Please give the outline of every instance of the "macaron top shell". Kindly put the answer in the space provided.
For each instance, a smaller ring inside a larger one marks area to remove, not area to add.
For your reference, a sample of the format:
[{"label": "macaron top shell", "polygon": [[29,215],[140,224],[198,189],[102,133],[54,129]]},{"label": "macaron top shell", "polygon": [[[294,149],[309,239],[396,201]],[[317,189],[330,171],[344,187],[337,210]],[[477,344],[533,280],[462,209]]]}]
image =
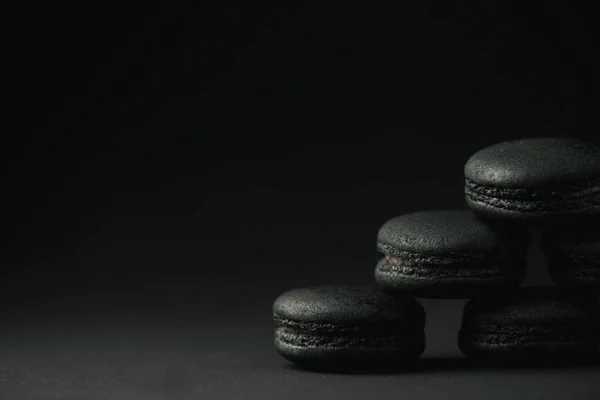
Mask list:
[{"label": "macaron top shell", "polygon": [[571,295],[559,292],[555,287],[524,287],[504,298],[470,300],[464,307],[464,317],[472,323],[479,325],[520,326],[554,326],[558,328],[562,324],[596,324],[600,327],[599,301],[592,297]]},{"label": "macaron top shell", "polygon": [[395,324],[404,319],[410,319],[412,323],[424,324],[425,313],[423,307],[415,300],[411,298],[395,298],[381,292],[376,288],[356,286],[315,286],[290,290],[280,295],[275,301],[273,307],[273,314],[293,320],[307,322],[356,325],[373,324]]},{"label": "macaron top shell", "polygon": [[378,233],[378,243],[393,247],[398,250],[427,255],[452,255],[458,253],[469,255],[487,254],[491,252],[500,253],[517,249],[525,251],[532,238],[528,231],[514,227],[504,227],[492,226],[476,218],[470,210],[428,210],[402,215],[389,220],[381,227]]},{"label": "macaron top shell", "polygon": [[485,186],[503,188],[520,188],[557,187],[573,184],[583,184],[587,182],[600,183],[600,147],[577,139],[565,138],[531,138],[504,142],[487,147],[473,154],[465,164],[464,171],[466,179]]}]

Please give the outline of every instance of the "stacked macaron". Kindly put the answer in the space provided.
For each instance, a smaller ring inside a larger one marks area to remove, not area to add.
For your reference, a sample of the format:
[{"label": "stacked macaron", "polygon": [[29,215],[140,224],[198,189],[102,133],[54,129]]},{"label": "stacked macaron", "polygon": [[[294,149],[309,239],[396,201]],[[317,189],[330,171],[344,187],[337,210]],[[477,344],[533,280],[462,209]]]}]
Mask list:
[{"label": "stacked macaron", "polygon": [[550,275],[556,287],[538,288],[522,288],[515,292],[499,296],[486,295],[470,300],[465,307],[458,345],[464,353],[479,360],[514,359],[544,362],[584,357],[593,353],[600,341],[597,298],[600,294],[600,147],[580,140],[563,138],[543,138],[539,139],[525,139],[500,143],[480,150],[470,157],[465,166],[465,191],[467,203],[479,219],[487,221],[491,225],[509,225],[525,229],[536,227],[542,231],[542,248],[547,257]]},{"label": "stacked macaron", "polygon": [[[273,312],[276,325],[274,346],[282,356],[297,364],[312,368],[345,368],[402,367],[414,365],[425,349],[425,311],[414,298],[468,299],[464,309],[458,346],[465,355],[478,360],[506,360],[551,361],[591,356],[600,344],[600,147],[575,139],[545,138],[516,140],[497,144],[478,151],[465,164],[465,192],[468,208],[463,210],[433,210],[412,212],[392,218],[382,225],[377,236],[377,249],[383,256],[375,267],[375,280],[379,288],[339,286],[313,287],[285,292],[275,301]],[[526,256],[531,245],[530,227],[543,229],[542,247],[548,259],[550,275],[556,284],[552,287],[522,287],[526,272]]]}]

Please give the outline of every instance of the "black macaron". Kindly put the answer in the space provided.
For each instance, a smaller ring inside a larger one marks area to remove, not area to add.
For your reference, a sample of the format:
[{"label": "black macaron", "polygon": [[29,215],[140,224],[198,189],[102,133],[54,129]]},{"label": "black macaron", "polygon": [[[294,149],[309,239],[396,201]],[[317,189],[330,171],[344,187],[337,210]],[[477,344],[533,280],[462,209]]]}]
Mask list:
[{"label": "black macaron", "polygon": [[509,141],[493,145],[477,152],[470,157],[464,166],[466,201],[471,208],[485,218],[532,221],[569,216],[600,213],[600,147],[577,139],[563,138],[538,138]]},{"label": "black macaron", "polygon": [[466,355],[476,360],[493,361],[546,362],[591,358],[600,343],[600,318],[598,301],[594,297],[580,296],[560,291],[554,287],[527,287],[504,297],[500,296],[489,296],[471,300],[464,307],[462,326],[460,331],[458,344],[461,351]]},{"label": "black macaron", "polygon": [[350,286],[319,286],[291,290],[284,293],[277,298],[273,306],[273,314],[275,325],[275,347],[278,353],[288,360],[303,367],[324,370],[375,370],[413,366],[423,352],[425,345],[425,313],[423,307],[413,298],[393,298],[373,288]]},{"label": "black macaron", "polygon": [[406,292],[417,297],[444,298],[469,298],[482,291],[514,289],[520,285],[525,277],[526,263],[526,256],[531,239],[529,231],[516,226],[492,226],[476,218],[470,210],[430,210],[407,214],[389,220],[378,231],[377,250],[386,256],[376,265],[375,274],[376,281],[387,291]]},{"label": "black macaron", "polygon": [[595,218],[566,224],[555,225],[543,231],[541,238],[541,246],[546,256],[550,275],[553,281],[559,286],[576,290],[590,291],[590,294],[600,295],[600,219]]}]

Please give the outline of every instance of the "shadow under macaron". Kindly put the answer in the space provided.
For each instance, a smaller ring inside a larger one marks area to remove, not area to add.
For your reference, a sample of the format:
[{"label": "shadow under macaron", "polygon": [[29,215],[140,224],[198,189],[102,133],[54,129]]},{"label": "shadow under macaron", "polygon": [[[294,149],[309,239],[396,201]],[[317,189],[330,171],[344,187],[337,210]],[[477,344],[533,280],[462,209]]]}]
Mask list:
[{"label": "shadow under macaron", "polygon": [[413,361],[392,362],[362,363],[333,363],[324,365],[320,363],[291,363],[287,364],[287,368],[300,372],[315,373],[320,373],[346,375],[374,375],[385,376],[412,373],[418,372],[420,367],[420,361]]},{"label": "shadow under macaron", "polygon": [[412,363],[399,364],[365,365],[325,365],[297,364],[290,363],[285,366],[293,371],[309,373],[348,375],[367,375],[390,376],[406,374],[422,374],[440,372],[463,371],[467,372],[502,370],[532,370],[567,369],[579,367],[595,367],[600,366],[600,352],[587,357],[557,358],[539,358],[533,359],[525,357],[485,358],[469,358],[462,355],[438,357],[426,357]]},{"label": "shadow under macaron", "polygon": [[518,370],[522,369],[535,370],[558,369],[567,369],[575,367],[587,367],[600,366],[600,352],[584,356],[564,357],[554,357],[550,356],[533,358],[525,355],[520,356],[502,357],[483,357],[473,358],[460,355],[441,357],[430,357],[421,359],[418,368],[420,372],[453,371],[467,371],[490,370]]}]

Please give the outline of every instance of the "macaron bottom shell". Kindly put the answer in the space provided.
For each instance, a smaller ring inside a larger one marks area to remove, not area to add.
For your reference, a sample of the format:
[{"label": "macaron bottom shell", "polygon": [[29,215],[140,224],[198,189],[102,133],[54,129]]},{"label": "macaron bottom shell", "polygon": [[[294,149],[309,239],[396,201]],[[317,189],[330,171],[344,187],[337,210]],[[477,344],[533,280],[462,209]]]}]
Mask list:
[{"label": "macaron bottom shell", "polygon": [[480,294],[484,293],[488,295],[493,292],[504,293],[509,293],[517,289],[524,281],[526,274],[526,269],[524,265],[482,268],[455,267],[440,274],[444,267],[432,266],[423,266],[406,274],[399,270],[395,271],[387,265],[385,259],[381,259],[375,269],[375,280],[381,286],[383,290],[389,293],[401,293],[416,297],[438,299],[466,299],[476,297]]},{"label": "macaron bottom shell", "polygon": [[467,188],[465,198],[467,206],[482,220],[497,221],[518,221],[534,225],[552,223],[559,223],[572,218],[579,218],[587,216],[597,216],[600,212],[600,195],[594,198],[586,201],[578,200],[563,200],[545,201],[541,200],[531,201],[516,200],[511,198],[491,197],[485,197],[471,193]]},{"label": "macaron bottom shell", "polygon": [[472,335],[461,331],[459,335],[458,346],[461,352],[473,363],[477,365],[485,365],[503,367],[510,367],[531,366],[535,367],[592,364],[600,363],[600,355],[598,351],[598,345],[592,341],[588,342],[542,342],[544,341],[526,343],[504,342],[498,342],[496,336],[492,335],[487,337],[479,335],[479,339],[475,340]]},{"label": "macaron bottom shell", "polygon": [[[418,360],[425,350],[425,335],[380,337],[372,338],[337,336],[339,337],[306,335],[295,333],[287,336],[280,327],[275,331],[275,338],[274,342],[277,353],[290,362],[304,369],[335,372],[369,372],[410,370],[416,368]],[[371,344],[365,342],[365,338],[371,340]]]},{"label": "macaron bottom shell", "polygon": [[458,337],[458,346],[462,353],[471,359],[483,362],[514,365],[525,364],[563,364],[597,360],[600,343],[600,304],[596,298],[582,293],[572,293],[555,286],[522,287],[512,295],[502,296],[489,296],[471,300],[465,304],[461,326]]},{"label": "macaron bottom shell", "polygon": [[553,282],[560,287],[571,292],[579,292],[591,295],[595,294],[600,297],[600,258],[599,260],[577,264],[566,265],[557,260],[549,260],[549,274]]}]

